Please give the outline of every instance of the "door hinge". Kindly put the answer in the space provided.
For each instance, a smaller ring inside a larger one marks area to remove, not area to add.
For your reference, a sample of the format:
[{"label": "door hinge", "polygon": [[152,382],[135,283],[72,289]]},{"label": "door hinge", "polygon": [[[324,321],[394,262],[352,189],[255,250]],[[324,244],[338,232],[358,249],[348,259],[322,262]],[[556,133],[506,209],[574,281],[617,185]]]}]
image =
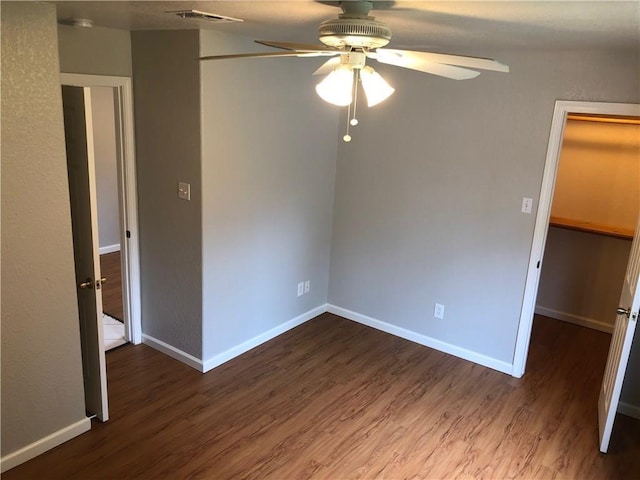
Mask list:
[{"label": "door hinge", "polygon": [[128,230],[126,230],[126,238],[131,238],[131,232]]}]

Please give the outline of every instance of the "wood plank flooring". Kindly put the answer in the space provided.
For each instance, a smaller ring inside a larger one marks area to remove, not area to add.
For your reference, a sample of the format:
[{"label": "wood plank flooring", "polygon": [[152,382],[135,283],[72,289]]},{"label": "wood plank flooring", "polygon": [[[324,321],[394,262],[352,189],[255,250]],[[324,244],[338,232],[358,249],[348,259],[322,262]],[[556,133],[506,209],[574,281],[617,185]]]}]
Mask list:
[{"label": "wood plank flooring", "polygon": [[114,252],[108,254],[100,255],[101,276],[107,277],[107,282],[103,284],[102,290],[103,308],[103,312],[123,322],[124,318],[122,295],[121,268],[121,259],[120,252]]},{"label": "wood plank flooring", "polygon": [[104,424],[95,422],[91,431],[2,475],[4,479],[280,479],[507,479],[640,479],[640,421],[618,415],[609,454],[598,453],[596,400],[608,349],[610,335],[541,317],[535,319],[527,375],[517,379],[325,313],[315,319],[235,359],[204,375],[146,346],[125,346],[107,354],[111,421]]}]

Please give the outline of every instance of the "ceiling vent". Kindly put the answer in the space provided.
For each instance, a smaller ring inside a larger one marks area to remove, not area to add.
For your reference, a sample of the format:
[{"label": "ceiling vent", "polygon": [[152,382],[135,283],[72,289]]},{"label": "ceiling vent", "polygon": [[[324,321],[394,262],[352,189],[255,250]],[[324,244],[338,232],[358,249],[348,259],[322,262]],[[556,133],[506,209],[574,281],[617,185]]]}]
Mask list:
[{"label": "ceiling vent", "polygon": [[201,20],[213,23],[221,23],[244,22],[240,19],[226,16],[214,14],[196,10],[190,9],[192,10],[171,11],[165,12],[168,13],[174,14],[182,18],[189,19]]}]

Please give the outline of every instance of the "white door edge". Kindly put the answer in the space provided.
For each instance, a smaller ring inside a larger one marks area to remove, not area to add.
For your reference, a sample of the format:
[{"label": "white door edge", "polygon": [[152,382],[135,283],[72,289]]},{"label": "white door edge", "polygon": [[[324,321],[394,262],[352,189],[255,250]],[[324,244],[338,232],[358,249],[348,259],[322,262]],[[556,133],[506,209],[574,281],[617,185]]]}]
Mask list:
[{"label": "white door edge", "polygon": [[512,376],[521,377],[525,372],[538,287],[547,235],[555,182],[566,118],[569,113],[632,116],[640,116],[640,105],[636,104],[589,102],[576,101],[559,101],[555,103],[539,200],[528,267],[514,355]]},{"label": "white door edge", "polygon": [[[141,314],[140,275],[140,260],[138,226],[137,193],[133,106],[132,82],[130,77],[107,76],[83,74],[61,73],[60,78],[62,85],[85,87],[109,87],[116,88],[118,93],[116,96],[119,100],[122,144],[120,149],[122,157],[118,159],[119,165],[119,178],[121,233],[121,249],[124,266],[123,271],[123,288],[124,318],[127,340],[134,344],[140,344],[142,340]],[[125,231],[130,231],[130,239],[125,236]]]}]

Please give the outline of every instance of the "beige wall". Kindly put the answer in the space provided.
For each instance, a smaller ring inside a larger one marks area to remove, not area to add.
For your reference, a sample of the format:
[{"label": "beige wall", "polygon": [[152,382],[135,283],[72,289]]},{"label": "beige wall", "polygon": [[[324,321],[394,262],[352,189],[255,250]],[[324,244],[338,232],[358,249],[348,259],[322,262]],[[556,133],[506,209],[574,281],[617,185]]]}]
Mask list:
[{"label": "beige wall", "polygon": [[553,200],[552,215],[559,217],[634,230],[637,222],[640,196],[640,125],[589,122],[585,121],[568,120],[565,129]]},{"label": "beige wall", "polygon": [[2,2],[1,23],[2,87],[1,91],[2,141],[2,381],[2,452],[4,456],[73,424],[85,420],[83,386],[68,187],[58,60],[55,6],[44,3],[25,3]]},{"label": "beige wall", "polygon": [[129,31],[101,27],[83,28],[59,25],[58,30],[59,42],[60,72],[102,75],[125,76],[129,78],[132,74],[131,43],[131,36]]}]

